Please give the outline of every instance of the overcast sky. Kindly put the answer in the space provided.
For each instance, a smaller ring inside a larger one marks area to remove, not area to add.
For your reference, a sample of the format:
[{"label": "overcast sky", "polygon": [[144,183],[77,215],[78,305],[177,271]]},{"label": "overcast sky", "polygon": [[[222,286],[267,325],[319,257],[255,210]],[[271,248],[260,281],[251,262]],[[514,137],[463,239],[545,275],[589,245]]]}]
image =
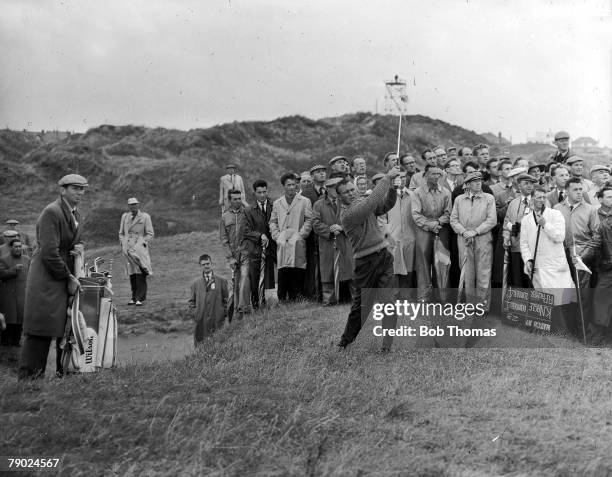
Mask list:
[{"label": "overcast sky", "polygon": [[481,132],[500,132],[517,144],[538,131],[568,129],[573,138],[587,134],[612,147],[612,1],[470,0],[407,1],[259,0],[155,1],[80,0],[44,1],[0,0],[0,56],[3,66],[0,76],[0,127],[83,131],[99,124],[132,124],[189,129],[238,120],[269,120],[298,113],[315,119],[360,111],[384,111],[384,81],[397,74],[408,80],[408,114],[422,114]]}]

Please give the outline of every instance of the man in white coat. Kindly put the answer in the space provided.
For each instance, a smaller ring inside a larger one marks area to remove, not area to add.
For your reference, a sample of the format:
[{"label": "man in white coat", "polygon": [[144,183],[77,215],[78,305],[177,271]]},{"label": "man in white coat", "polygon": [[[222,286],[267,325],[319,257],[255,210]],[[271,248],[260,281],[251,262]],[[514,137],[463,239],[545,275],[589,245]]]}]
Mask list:
[{"label": "man in white coat", "polygon": [[119,232],[119,238],[126,265],[126,269],[130,278],[131,290],[132,295],[128,305],[134,305],[141,306],[146,297],[147,289],[147,276],[152,274],[151,261],[149,251],[149,244],[154,236],[154,232],[150,215],[139,210],[140,205],[138,199],[134,198],[130,198],[127,202],[129,211],[122,215]]},{"label": "man in white coat", "polygon": [[[564,253],[565,223],[563,215],[560,211],[545,207],[547,191],[543,186],[536,186],[533,195],[533,210],[521,219],[520,250],[524,264],[524,272],[529,277],[533,276],[532,282],[535,289],[554,295],[554,305],[558,311],[562,311],[564,306],[575,301],[575,292],[569,266]],[[566,327],[561,315],[557,314],[553,316],[553,331],[565,331]],[[559,316],[558,320],[554,316]]]},{"label": "man in white coat", "polygon": [[297,194],[297,182],[294,173],[285,173],[280,179],[285,191],[284,195],[274,202],[269,224],[272,238],[277,244],[277,256],[278,282],[277,293],[279,301],[289,301],[297,299],[302,292],[306,265],[306,239],[312,231],[312,210],[311,201],[307,198]]},{"label": "man in white coat", "polygon": [[241,192],[241,196],[244,206],[248,206],[248,202],[246,200],[246,192],[242,177],[237,174],[238,167],[234,164],[230,164],[226,165],[226,169],[227,173],[220,178],[219,204],[222,208],[221,213],[225,212],[230,207],[228,192],[231,190],[238,190]]}]

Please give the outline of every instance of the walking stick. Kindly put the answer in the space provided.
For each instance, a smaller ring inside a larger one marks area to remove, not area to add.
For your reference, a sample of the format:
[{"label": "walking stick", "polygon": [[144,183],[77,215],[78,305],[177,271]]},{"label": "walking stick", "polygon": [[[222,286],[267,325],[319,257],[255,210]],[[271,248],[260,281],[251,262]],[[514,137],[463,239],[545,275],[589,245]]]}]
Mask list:
[{"label": "walking stick", "polygon": [[[581,322],[583,335],[584,345],[587,345],[585,325],[583,310],[581,296],[580,291],[580,287],[578,274],[578,270],[574,265],[575,275],[575,286],[576,288],[579,311]],[[574,232],[572,227],[572,239],[573,253],[573,257],[577,257],[576,250]]]},{"label": "walking stick", "polygon": [[334,274],[334,291],[337,304],[339,301],[339,290],[340,286],[339,275],[339,265],[340,251],[337,244],[336,236],[335,234],[333,238],[334,254],[333,272]]},{"label": "walking stick", "polygon": [[262,246],[260,261],[260,271],[258,287],[258,302],[260,307],[263,306],[265,299],[265,281],[266,259],[266,250],[267,246]]},{"label": "walking stick", "polygon": [[[537,219],[536,218],[535,210],[534,209],[533,214],[534,220],[537,225],[537,231],[535,247],[533,258],[533,261],[530,274],[530,279],[531,285],[535,288],[533,285],[533,277],[535,269],[535,264],[538,248],[541,227],[538,223]],[[541,211],[541,215],[542,215],[545,209],[545,205],[542,205]]]}]

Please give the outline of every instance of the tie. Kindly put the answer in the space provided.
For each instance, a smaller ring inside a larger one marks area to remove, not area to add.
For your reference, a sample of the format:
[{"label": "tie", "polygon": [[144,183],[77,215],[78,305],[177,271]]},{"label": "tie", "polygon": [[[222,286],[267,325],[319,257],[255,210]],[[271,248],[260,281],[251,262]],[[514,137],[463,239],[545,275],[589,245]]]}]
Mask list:
[{"label": "tie", "polygon": [[332,204],[332,208],[335,214],[337,212],[336,199],[334,198],[331,199]]},{"label": "tie", "polygon": [[261,210],[264,214],[266,213],[265,208],[265,203],[261,202],[260,204],[260,208]]},{"label": "tie", "polygon": [[560,191],[559,193],[558,202],[561,203],[564,199],[564,195],[563,191]]},{"label": "tie", "polygon": [[573,211],[575,207],[574,205],[570,205],[569,210],[570,208],[570,212],[571,212]]},{"label": "tie", "polygon": [[72,217],[75,225],[75,229],[78,228],[79,223],[77,219],[77,214],[75,209],[74,208],[71,212]]},{"label": "tie", "polygon": [[528,203],[528,199],[526,197],[523,199],[523,203],[525,207],[527,207],[529,202]]},{"label": "tie", "polygon": [[211,278],[211,274],[206,274],[205,277],[205,278],[206,285],[207,289],[210,284]]}]

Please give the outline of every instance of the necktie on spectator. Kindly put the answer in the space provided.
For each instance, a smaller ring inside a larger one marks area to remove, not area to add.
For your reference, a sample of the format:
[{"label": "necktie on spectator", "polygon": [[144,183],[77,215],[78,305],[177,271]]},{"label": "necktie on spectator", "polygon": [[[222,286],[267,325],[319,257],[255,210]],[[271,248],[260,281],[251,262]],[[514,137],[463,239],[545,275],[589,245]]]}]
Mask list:
[{"label": "necktie on spectator", "polygon": [[559,203],[563,202],[564,198],[565,198],[564,195],[563,191],[561,191],[559,192],[558,201]]},{"label": "necktie on spectator", "polygon": [[76,211],[74,208],[71,212],[72,218],[74,222],[75,228],[75,229],[78,228],[79,223],[77,219],[77,216]]}]

